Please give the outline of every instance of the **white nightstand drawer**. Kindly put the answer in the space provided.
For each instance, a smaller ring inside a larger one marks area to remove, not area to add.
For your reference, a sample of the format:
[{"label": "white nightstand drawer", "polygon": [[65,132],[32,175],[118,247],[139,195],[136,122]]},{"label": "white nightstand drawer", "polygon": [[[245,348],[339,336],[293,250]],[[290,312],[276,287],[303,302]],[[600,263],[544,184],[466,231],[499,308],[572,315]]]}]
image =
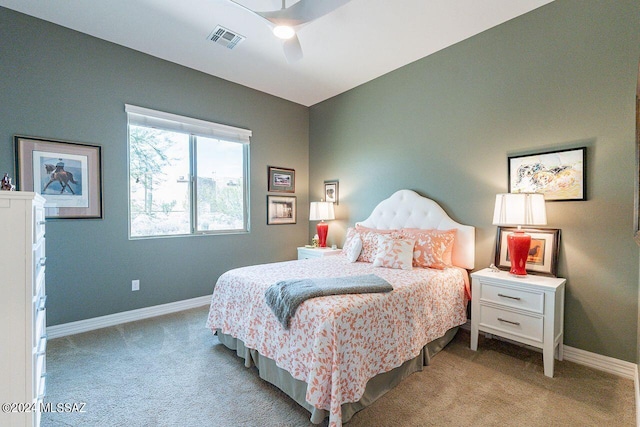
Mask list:
[{"label": "white nightstand drawer", "polygon": [[297,247],[298,255],[299,260],[303,259],[318,258],[326,256],[337,255],[341,253],[341,249],[333,249],[329,247],[323,248],[317,248]]},{"label": "white nightstand drawer", "polygon": [[544,322],[542,316],[531,316],[480,304],[480,320],[479,324],[480,328],[490,328],[508,334],[514,335],[541,343],[543,342],[543,331]]},{"label": "white nightstand drawer", "polygon": [[535,312],[541,314],[544,312],[544,292],[539,292],[492,284],[481,281],[481,293],[480,298],[482,302],[492,302],[501,305]]}]

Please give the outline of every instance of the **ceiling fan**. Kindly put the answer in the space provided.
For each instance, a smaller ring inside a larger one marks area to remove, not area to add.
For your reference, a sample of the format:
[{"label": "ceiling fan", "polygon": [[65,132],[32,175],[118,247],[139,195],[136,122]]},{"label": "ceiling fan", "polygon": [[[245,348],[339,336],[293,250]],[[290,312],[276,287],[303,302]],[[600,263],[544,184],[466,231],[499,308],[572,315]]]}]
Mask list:
[{"label": "ceiling fan", "polygon": [[296,32],[297,29],[329,13],[350,1],[351,0],[301,0],[286,8],[286,0],[282,0],[282,9],[274,11],[254,11],[233,0],[230,1],[264,20],[265,23],[270,26],[276,37],[284,40],[283,46],[285,56],[288,62],[294,62],[299,60],[303,57],[302,48]]}]

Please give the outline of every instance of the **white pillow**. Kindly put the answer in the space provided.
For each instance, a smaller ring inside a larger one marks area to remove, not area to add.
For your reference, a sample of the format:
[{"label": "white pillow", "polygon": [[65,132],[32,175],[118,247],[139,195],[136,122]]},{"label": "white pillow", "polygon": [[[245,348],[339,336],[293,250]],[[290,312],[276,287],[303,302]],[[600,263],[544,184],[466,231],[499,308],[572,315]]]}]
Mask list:
[{"label": "white pillow", "polygon": [[411,239],[406,239],[394,238],[388,235],[378,235],[378,250],[373,262],[373,266],[407,270],[412,270],[413,256],[413,251],[415,243],[415,240]]},{"label": "white pillow", "polygon": [[353,233],[345,242],[342,252],[350,263],[356,262],[361,252],[363,244],[361,237],[358,233]]}]

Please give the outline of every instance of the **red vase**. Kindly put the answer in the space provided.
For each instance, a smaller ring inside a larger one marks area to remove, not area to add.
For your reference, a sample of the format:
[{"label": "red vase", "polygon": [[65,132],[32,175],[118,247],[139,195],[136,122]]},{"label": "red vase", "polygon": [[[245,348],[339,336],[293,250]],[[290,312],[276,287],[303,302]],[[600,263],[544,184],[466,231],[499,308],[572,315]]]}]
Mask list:
[{"label": "red vase", "polygon": [[321,222],[317,224],[317,232],[319,239],[319,247],[326,247],[326,242],[328,231],[328,224],[323,222]]},{"label": "red vase", "polygon": [[531,236],[521,231],[516,231],[507,236],[508,249],[511,263],[510,274],[518,276],[527,276],[526,268],[526,264],[528,257],[531,241]]}]

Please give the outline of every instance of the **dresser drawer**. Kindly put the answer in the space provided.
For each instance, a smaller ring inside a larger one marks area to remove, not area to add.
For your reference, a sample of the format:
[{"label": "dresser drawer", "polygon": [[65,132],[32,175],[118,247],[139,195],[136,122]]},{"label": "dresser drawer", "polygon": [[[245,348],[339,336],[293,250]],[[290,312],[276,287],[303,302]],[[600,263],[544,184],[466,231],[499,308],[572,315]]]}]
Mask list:
[{"label": "dresser drawer", "polygon": [[42,238],[45,234],[45,212],[44,207],[40,206],[34,206],[34,224],[33,243],[35,243]]},{"label": "dresser drawer", "polygon": [[42,274],[46,265],[46,248],[45,241],[46,240],[42,239],[37,242],[34,249],[33,262],[34,266],[33,266],[36,278]]},{"label": "dresser drawer", "polygon": [[522,289],[518,289],[506,286],[502,286],[495,284],[484,283],[481,281],[481,288],[480,302],[490,302],[504,306],[526,310],[541,314],[544,314],[544,293],[531,290]]},{"label": "dresser drawer", "polygon": [[45,391],[44,389],[46,374],[46,357],[45,353],[46,349],[46,338],[44,343],[44,348],[39,349],[34,355],[34,375],[33,382],[34,380],[33,389],[34,394],[33,398],[37,399],[43,396]]},{"label": "dresser drawer", "polygon": [[31,379],[32,382],[31,387],[31,400],[36,401],[44,398],[46,378],[46,357],[45,353],[46,347],[32,353],[32,359],[33,375]]},{"label": "dresser drawer", "polygon": [[32,347],[36,347],[42,336],[46,335],[46,300],[45,287],[43,285],[32,301],[32,319],[33,331],[32,329],[33,339],[31,345]]},{"label": "dresser drawer", "polygon": [[37,391],[36,392],[36,400],[44,400],[46,393],[46,361],[43,357],[42,362],[43,360],[43,370],[40,376],[37,377],[37,386],[33,389]]},{"label": "dresser drawer", "polygon": [[543,332],[544,321],[542,316],[528,315],[481,304],[480,305],[480,319],[479,324],[482,329],[486,327],[504,333],[513,335],[535,341],[541,343],[543,342]]},{"label": "dresser drawer", "polygon": [[45,277],[44,270],[41,270],[39,275],[33,281],[33,287],[31,290],[32,293],[34,298],[38,298],[40,295],[44,295],[45,293]]},{"label": "dresser drawer", "polygon": [[35,348],[37,348],[42,345],[41,341],[44,337],[46,340],[46,310],[34,310],[34,330],[32,346]]}]

